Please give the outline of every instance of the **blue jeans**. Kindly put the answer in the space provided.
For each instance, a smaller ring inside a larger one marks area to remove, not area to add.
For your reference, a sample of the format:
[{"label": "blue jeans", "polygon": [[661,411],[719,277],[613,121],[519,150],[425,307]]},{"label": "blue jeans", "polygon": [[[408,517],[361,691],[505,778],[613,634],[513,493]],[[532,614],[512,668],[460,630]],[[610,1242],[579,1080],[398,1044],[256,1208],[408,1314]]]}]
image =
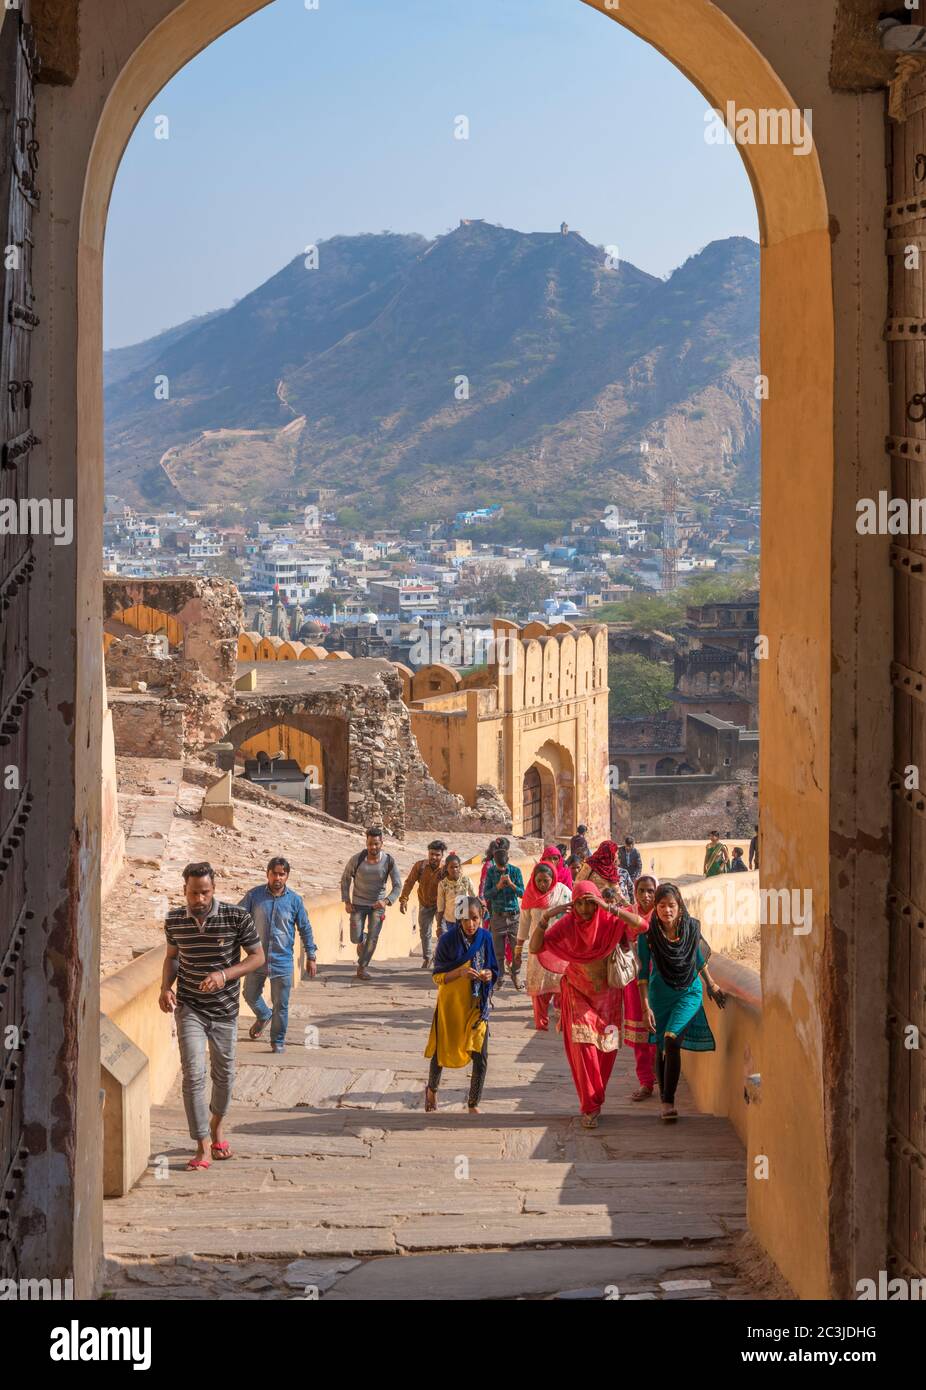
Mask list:
[{"label": "blue jeans", "polygon": [[285,1042],[288,1020],[288,1008],[293,976],[270,975],[271,1010],[261,996],[269,974],[264,968],[244,976],[243,989],[245,1000],[262,1024],[271,1019],[270,1041],[272,1047],[282,1049]]},{"label": "blue jeans", "polygon": [[385,913],[383,909],[377,909],[371,906],[353,906],[350,915],[350,941],[359,946],[358,957],[358,966],[363,969],[372,959],[384,921]]}]

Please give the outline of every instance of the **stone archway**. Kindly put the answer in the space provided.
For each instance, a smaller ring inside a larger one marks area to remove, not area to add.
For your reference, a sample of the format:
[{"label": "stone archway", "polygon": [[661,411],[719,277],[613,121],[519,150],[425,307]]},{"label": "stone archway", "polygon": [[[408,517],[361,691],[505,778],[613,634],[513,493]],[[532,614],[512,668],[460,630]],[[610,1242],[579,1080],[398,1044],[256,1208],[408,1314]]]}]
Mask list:
[{"label": "stone archway", "polygon": [[328,755],[325,747],[315,735],[285,722],[270,727],[235,743],[235,762],[244,764],[245,759],[280,756],[295,761],[310,781],[311,791],[307,799],[308,803],[327,812],[329,792]]},{"label": "stone archway", "polygon": [[[874,368],[884,313],[877,295],[858,288],[861,252],[883,252],[863,191],[873,182],[881,97],[854,99],[855,122],[841,121],[847,97],[833,93],[813,43],[800,43],[801,11],[784,26],[772,8],[709,0],[623,0],[619,8],[591,5],[660,50],[719,108],[813,107],[835,207],[832,228],[817,149],[801,160],[779,145],[742,149],[759,207],[762,245],[762,369],[774,386],[763,406],[762,627],[771,655],[762,670],[763,881],[801,885],[812,892],[819,930],[805,938],[777,939],[764,949],[765,1018],[776,1033],[765,1070],[758,1142],[777,1175],[776,1183],[750,1186],[750,1222],[781,1267],[807,1297],[850,1289],[853,1261],[878,1269],[885,1212],[884,1155],[833,1143],[862,1105],[877,1133],[886,1105],[879,1061],[883,1028],[883,948],[866,928],[878,912],[890,851],[886,830],[888,737],[880,731],[889,685],[859,671],[862,650],[872,673],[889,667],[889,595],[884,555],[831,543],[860,489],[877,495],[880,441],[885,432],[883,369]],[[54,1191],[56,1222],[25,1251],[35,1269],[76,1273],[79,1290],[91,1290],[99,1261],[97,1059],[100,779],[102,708],[99,559],[102,537],[102,255],[106,213],[115,172],[133,125],[157,92],[189,58],[268,0],[138,0],[114,17],[88,5],[81,14],[82,60],[73,85],[42,90],[43,175],[54,192],[37,247],[37,286],[55,302],[35,339],[54,389],[42,387],[49,494],[78,498],[76,545],[55,553],[36,590],[38,607],[53,585],[70,662],[54,676],[47,705],[62,725],[34,721],[40,766],[53,765],[58,795],[45,825],[40,860],[49,867],[43,913],[87,967],[46,983],[41,957],[30,958],[32,1008],[38,1012],[49,999],[47,1056],[30,1064],[63,1136],[32,1206],[42,1212]],[[47,615],[36,628],[36,643],[50,647]],[[875,1232],[855,1254],[858,1227]],[[834,517],[834,467],[838,455],[841,471]],[[868,711],[862,744],[859,705]]]},{"label": "stone archway", "polygon": [[569,839],[575,831],[575,770],[572,754],[561,744],[548,740],[535,752],[529,772],[534,770],[540,779],[542,814],[542,837],[548,842],[558,839]]},{"label": "stone archway", "polygon": [[323,763],[322,770],[325,812],[345,822],[349,819],[349,758],[350,728],[346,719],[297,711],[287,712],[242,718],[231,726],[224,736],[224,741],[232,744],[237,752],[243,744],[265,733],[281,728],[289,728],[307,735],[321,747]]}]

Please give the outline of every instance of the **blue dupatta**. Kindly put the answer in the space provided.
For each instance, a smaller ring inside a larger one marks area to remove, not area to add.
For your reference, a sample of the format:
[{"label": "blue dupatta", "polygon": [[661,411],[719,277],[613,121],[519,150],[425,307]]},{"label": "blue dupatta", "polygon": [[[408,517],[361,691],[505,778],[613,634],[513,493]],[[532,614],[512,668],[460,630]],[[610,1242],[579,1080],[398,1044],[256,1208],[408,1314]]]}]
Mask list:
[{"label": "blue dupatta", "polygon": [[478,1004],[481,1021],[487,1021],[489,1016],[489,1002],[499,971],[491,933],[483,927],[478,927],[472,937],[467,937],[458,922],[444,931],[439,939],[434,959],[433,974],[446,973],[466,964],[477,970],[488,969],[492,970],[492,979],[489,983],[478,980],[471,981],[474,1002]]}]

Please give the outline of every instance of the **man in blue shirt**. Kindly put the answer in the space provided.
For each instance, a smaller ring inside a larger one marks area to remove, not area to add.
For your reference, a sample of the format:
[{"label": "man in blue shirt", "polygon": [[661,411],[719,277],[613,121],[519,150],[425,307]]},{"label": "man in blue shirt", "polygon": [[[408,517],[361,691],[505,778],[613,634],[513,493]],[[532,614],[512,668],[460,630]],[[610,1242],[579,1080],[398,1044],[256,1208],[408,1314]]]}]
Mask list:
[{"label": "man in blue shirt", "polygon": [[[304,945],[308,975],[314,978],[317,972],[316,951],[311,925],[302,898],[286,886],[291,866],[284,857],[274,857],[267,864],[267,883],[254,888],[244,895],[239,905],[251,914],[266,957],[265,966],[246,976],[245,1000],[257,1016],[248,1033],[253,1040],[262,1036],[269,1022],[271,1050],[276,1053],[283,1053],[287,1026],[289,998],[293,979],[295,935],[297,929]],[[264,985],[269,977],[272,1009],[262,999]]]},{"label": "man in blue shirt", "polygon": [[511,977],[515,987],[519,987],[514,959],[520,915],[520,901],[524,891],[523,877],[519,868],[509,864],[507,842],[495,850],[493,860],[487,871],[483,891],[489,914],[489,924],[499,968],[499,974],[495,989],[496,993],[503,985],[506,941],[510,943],[512,952]]}]

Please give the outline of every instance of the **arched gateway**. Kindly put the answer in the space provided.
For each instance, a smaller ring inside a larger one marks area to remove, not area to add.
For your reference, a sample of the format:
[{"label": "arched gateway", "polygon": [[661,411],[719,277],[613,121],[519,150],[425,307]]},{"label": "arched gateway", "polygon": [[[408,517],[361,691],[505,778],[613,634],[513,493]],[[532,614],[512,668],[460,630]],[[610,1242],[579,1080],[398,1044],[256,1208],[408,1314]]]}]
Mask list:
[{"label": "arched gateway", "polygon": [[[749,1224],[798,1291],[806,1296],[846,1295],[857,1275],[884,1267],[887,1233],[885,998],[886,940],[870,929],[881,913],[890,851],[888,824],[890,601],[885,547],[860,545],[851,521],[857,495],[878,496],[887,397],[880,336],[884,315],[880,204],[883,197],[882,96],[832,92],[828,51],[838,3],[750,5],[740,0],[623,0],[616,9],[598,0],[602,21],[623,24],[674,62],[718,109],[813,108],[815,148],[803,157],[778,144],[743,146],[761,223],[762,369],[770,385],[763,407],[763,567],[760,627],[769,644],[761,681],[762,874],[766,881],[812,892],[815,929],[805,936],[780,931],[764,941],[762,1104],[751,1119],[750,1148],[767,1156],[775,1181],[749,1183]],[[107,208],[116,171],[134,123],[172,74],[218,35],[262,7],[263,0],[137,0],[129,7],[83,2],[78,27],[73,0],[48,0],[37,38],[54,52],[53,85],[38,89],[42,206],[33,218],[37,317],[31,376],[39,383],[31,423],[43,446],[33,454],[35,490],[75,499],[76,545],[51,549],[29,589],[30,641],[35,667],[49,672],[28,727],[29,774],[48,812],[30,829],[31,909],[45,930],[28,935],[22,972],[25,1015],[42,1027],[24,1056],[26,1125],[32,1139],[12,1221],[23,1269],[46,1277],[75,1275],[80,1296],[97,1285],[101,1255],[98,969],[102,692],[100,564],[103,508],[102,261]],[[850,1140],[857,1115],[865,1114],[865,1132]],[[67,635],[65,656],[53,656],[61,632]]]}]

